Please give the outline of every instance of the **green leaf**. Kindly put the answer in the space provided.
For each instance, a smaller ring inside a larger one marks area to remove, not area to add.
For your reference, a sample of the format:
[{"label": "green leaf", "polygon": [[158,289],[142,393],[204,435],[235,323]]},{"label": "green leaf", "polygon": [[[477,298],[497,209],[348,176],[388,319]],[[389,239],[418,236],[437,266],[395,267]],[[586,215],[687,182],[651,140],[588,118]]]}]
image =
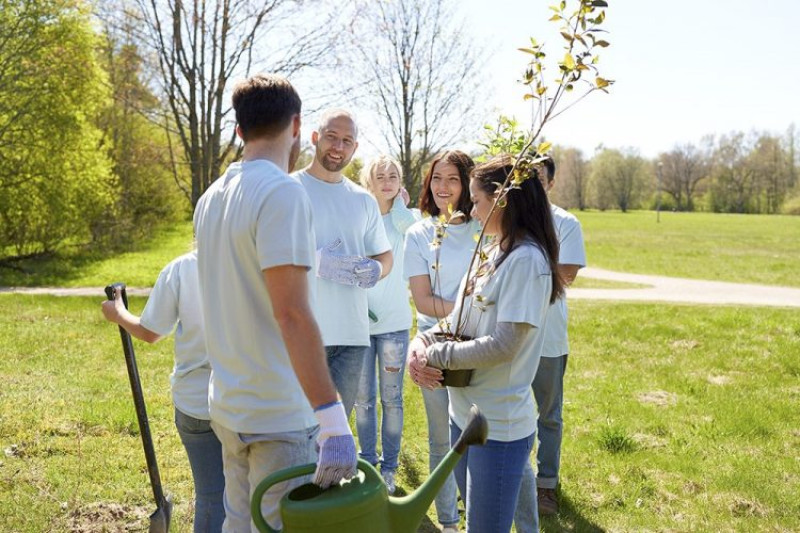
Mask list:
[{"label": "green leaf", "polygon": [[591,4],[594,7],[608,7],[608,3],[604,0],[593,0]]},{"label": "green leaf", "polygon": [[564,39],[571,43],[574,39],[573,35],[570,34],[566,32],[562,31],[561,34]]},{"label": "green leaf", "polygon": [[597,40],[595,43],[596,46],[600,46],[604,48],[609,46],[611,44],[604,40]]},{"label": "green leaf", "polygon": [[546,141],[539,144],[536,150],[538,155],[543,155],[547,153],[551,149],[552,145],[552,143]]},{"label": "green leaf", "polygon": [[518,48],[518,50],[525,53],[530,54],[535,56],[537,52],[534,50],[530,48]]},{"label": "green leaf", "polygon": [[595,81],[597,87],[601,89],[606,87],[610,85],[610,81],[598,76]]},{"label": "green leaf", "polygon": [[560,8],[562,12],[566,7],[566,2],[567,1],[563,0],[560,3]]},{"label": "green leaf", "polygon": [[558,21],[562,19],[562,16],[558,14],[554,14],[549,20],[550,21]]},{"label": "green leaf", "polygon": [[565,68],[569,70],[573,70],[575,68],[576,64],[574,59],[572,55],[568,52],[567,52],[563,60],[563,64]]},{"label": "green leaf", "polygon": [[523,98],[526,101],[532,99],[537,98],[535,95],[528,93],[524,95]]}]

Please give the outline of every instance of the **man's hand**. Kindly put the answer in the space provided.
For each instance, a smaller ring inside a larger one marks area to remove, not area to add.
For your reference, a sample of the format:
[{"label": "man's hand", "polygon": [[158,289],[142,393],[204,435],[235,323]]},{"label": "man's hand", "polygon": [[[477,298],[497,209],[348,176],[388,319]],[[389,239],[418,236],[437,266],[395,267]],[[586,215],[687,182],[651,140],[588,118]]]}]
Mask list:
[{"label": "man's hand", "polygon": [[121,295],[121,291],[115,288],[114,291],[114,300],[106,300],[102,302],[102,312],[106,320],[113,323],[119,324],[122,311],[125,310]]},{"label": "man's hand", "polygon": [[375,285],[380,278],[382,271],[381,264],[372,259],[362,256],[338,254],[334,252],[342,245],[342,241],[338,239],[328,245],[317,250],[317,277],[345,285],[357,286],[363,288],[369,288]]},{"label": "man's hand", "polygon": [[419,386],[431,390],[441,387],[442,373],[440,369],[428,366],[426,351],[427,349],[425,342],[419,337],[415,337],[412,341],[409,347],[408,367],[410,376],[413,382]]},{"label": "man's hand", "polygon": [[343,479],[348,479],[357,474],[357,457],[355,443],[341,402],[336,402],[314,411],[320,426],[320,431],[317,441],[319,449],[319,458],[313,482],[322,488],[337,484]]}]

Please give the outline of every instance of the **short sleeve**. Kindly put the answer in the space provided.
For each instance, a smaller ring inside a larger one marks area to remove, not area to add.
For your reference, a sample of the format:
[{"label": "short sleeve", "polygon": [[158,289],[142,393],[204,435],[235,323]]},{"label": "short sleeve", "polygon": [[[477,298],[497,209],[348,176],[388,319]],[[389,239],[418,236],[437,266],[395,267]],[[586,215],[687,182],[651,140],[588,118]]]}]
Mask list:
[{"label": "short sleeve", "polygon": [[402,197],[399,194],[395,199],[390,212],[392,223],[397,230],[401,235],[405,234],[407,231],[418,219],[413,210],[409,209],[405,204]]},{"label": "short sleeve", "polygon": [[178,263],[172,262],[162,270],[150,294],[140,319],[140,324],[147,329],[161,336],[166,336],[170,334],[178,321],[179,316],[178,299],[179,284]]},{"label": "short sleeve", "polygon": [[406,233],[404,245],[404,255],[403,274],[405,279],[415,276],[423,275],[430,276],[429,268],[427,248],[429,244],[424,238],[424,233],[421,231],[416,231],[417,225]]},{"label": "short sleeve", "polygon": [[262,270],[283,265],[294,265],[310,269],[314,263],[315,241],[310,203],[307,195],[299,182],[287,182],[270,193],[261,204],[256,223],[255,238],[259,264]]},{"label": "short sleeve", "polygon": [[364,243],[365,255],[369,256],[373,256],[381,254],[391,250],[391,245],[388,239],[377,202],[373,197],[367,194],[366,197],[367,221],[367,226],[364,238]]},{"label": "short sleeve", "polygon": [[584,242],[581,225],[577,219],[573,218],[566,218],[563,222],[559,236],[559,243],[560,247],[558,264],[586,266],[586,260]]},{"label": "short sleeve", "polygon": [[545,316],[541,309],[546,309],[545,302],[549,302],[552,288],[552,279],[549,269],[545,267],[540,252],[536,250],[531,253],[518,254],[507,259],[508,264],[502,279],[498,280],[499,290],[496,302],[497,308],[497,317],[496,322],[527,323],[538,328],[542,328]]}]

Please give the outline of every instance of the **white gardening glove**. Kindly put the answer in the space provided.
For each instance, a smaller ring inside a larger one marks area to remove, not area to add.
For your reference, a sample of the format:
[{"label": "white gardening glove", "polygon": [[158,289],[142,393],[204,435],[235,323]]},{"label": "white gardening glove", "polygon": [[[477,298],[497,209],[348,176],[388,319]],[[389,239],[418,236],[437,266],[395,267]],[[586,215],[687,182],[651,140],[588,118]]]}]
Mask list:
[{"label": "white gardening glove", "polygon": [[317,440],[319,451],[319,458],[313,482],[322,488],[337,484],[343,479],[348,479],[357,474],[357,455],[353,436],[348,423],[342,403],[338,401],[315,410],[315,415],[320,426],[320,430]]},{"label": "white gardening glove", "polygon": [[334,252],[342,245],[342,240],[338,239],[328,245],[317,250],[317,277],[345,285],[357,286],[363,288],[369,288],[375,285],[380,278],[382,270],[380,263],[371,259],[362,256],[338,254]]}]

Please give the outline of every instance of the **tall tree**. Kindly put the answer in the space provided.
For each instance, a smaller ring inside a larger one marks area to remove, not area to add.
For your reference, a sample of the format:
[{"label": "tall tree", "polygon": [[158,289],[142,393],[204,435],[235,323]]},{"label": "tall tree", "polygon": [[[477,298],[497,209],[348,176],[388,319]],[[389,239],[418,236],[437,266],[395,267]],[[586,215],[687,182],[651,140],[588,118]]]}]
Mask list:
[{"label": "tall tree", "polygon": [[681,145],[677,145],[669,152],[661,154],[658,159],[661,164],[661,189],[673,198],[675,207],[678,211],[693,211],[696,191],[699,183],[710,175],[710,155],[691,143]]},{"label": "tall tree", "polygon": [[481,126],[485,117],[475,111],[486,84],[476,75],[482,62],[482,49],[464,34],[454,16],[453,0],[387,0],[379,2],[363,2],[358,20],[352,29],[353,36],[352,45],[359,59],[354,65],[354,79],[364,80],[364,100],[380,121],[385,141],[399,161],[413,197],[417,196],[423,167],[432,160],[435,154]]},{"label": "tall tree", "polygon": [[641,194],[645,190],[648,179],[648,167],[644,159],[631,149],[623,151],[612,149],[604,149],[594,157],[592,164],[591,181],[594,187],[595,201],[599,207],[603,209],[615,206],[624,212],[637,207]]},{"label": "tall tree", "polygon": [[584,158],[583,152],[579,149],[570,147],[566,148],[555,147],[553,156],[556,162],[556,180],[552,195],[555,203],[565,208],[576,208],[583,210],[587,208],[588,202],[589,180],[590,173],[589,164]]},{"label": "tall tree", "polygon": [[170,113],[166,123],[177,136],[191,177],[191,200],[193,206],[208,186],[219,177],[222,167],[236,150],[236,141],[228,96],[232,80],[249,75],[254,66],[259,70],[291,76],[306,68],[318,65],[330,57],[332,43],[337,42],[337,32],[331,29],[342,25],[331,24],[332,16],[343,17],[346,9],[332,15],[326,4],[318,3],[311,18],[305,3],[292,0],[134,0],[138,8],[145,43],[154,51],[159,66],[162,90]]},{"label": "tall tree", "polygon": [[754,169],[749,163],[748,158],[754,147],[756,138],[752,135],[746,135],[740,131],[719,137],[714,153],[714,181],[711,191],[712,195],[711,204],[712,210],[719,212],[727,212],[744,213],[757,211],[754,200],[754,193],[757,188],[756,177]]},{"label": "tall tree", "polygon": [[113,201],[113,187],[109,179],[110,164],[102,150],[98,150],[101,134],[95,122],[102,107],[108,100],[104,77],[95,53],[97,43],[91,24],[88,6],[81,0],[0,0],[0,252],[10,248],[18,256],[51,251],[69,238],[74,242],[87,242],[95,236],[97,225]]}]

